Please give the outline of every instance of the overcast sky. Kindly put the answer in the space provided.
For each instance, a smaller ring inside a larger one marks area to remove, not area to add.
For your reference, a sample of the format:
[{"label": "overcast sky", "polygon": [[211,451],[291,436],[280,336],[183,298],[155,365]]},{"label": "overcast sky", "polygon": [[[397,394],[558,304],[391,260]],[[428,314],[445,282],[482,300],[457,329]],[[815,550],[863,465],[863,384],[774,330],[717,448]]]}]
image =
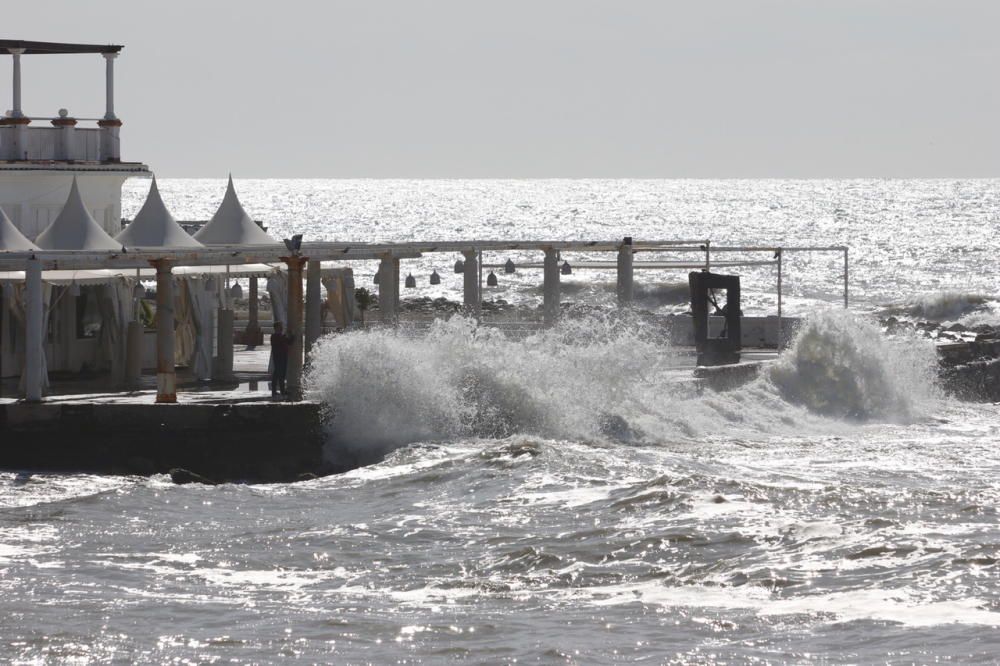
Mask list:
[{"label": "overcast sky", "polygon": [[[546,0],[166,1],[7,2],[3,11],[4,38],[125,44],[116,66],[116,109],[122,120],[122,158],[146,162],[162,176],[329,177],[1000,177],[1000,3],[996,0]],[[51,116],[63,105],[80,118],[103,114],[104,68],[100,55],[23,57],[24,107],[27,114]],[[2,57],[3,110],[10,107],[10,57]]]}]

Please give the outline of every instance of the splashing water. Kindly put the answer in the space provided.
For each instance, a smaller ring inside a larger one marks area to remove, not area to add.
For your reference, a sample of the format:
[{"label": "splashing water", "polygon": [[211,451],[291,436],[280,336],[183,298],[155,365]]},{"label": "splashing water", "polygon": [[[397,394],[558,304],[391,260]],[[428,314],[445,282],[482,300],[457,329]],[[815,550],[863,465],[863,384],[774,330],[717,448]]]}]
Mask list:
[{"label": "splashing water", "polygon": [[644,443],[690,440],[710,434],[795,433],[803,430],[827,433],[839,426],[828,420],[899,420],[913,417],[921,404],[933,394],[933,349],[928,343],[909,339],[905,344],[888,342],[871,323],[838,311],[818,312],[804,324],[791,348],[757,381],[728,393],[702,392],[691,378],[691,357],[671,347],[656,325],[629,318],[587,317],[517,340],[460,318],[436,322],[425,337],[402,329],[355,332],[323,339],[313,357],[312,368],[306,381],[311,397],[331,406],[331,433],[338,446],[352,448],[371,460],[409,443],[467,438],[501,438],[520,433],[558,439]]},{"label": "splashing water", "polygon": [[804,321],[791,347],[770,370],[770,379],[786,399],[805,406],[814,412],[831,417],[864,420],[906,420],[912,418],[921,404],[936,396],[934,379],[935,351],[931,343],[912,337],[893,342],[886,339],[875,324],[844,310],[823,310]]},{"label": "splashing water", "polygon": [[459,317],[436,321],[425,337],[411,337],[405,329],[356,332],[324,339],[313,355],[312,369],[305,380],[312,397],[332,406],[334,434],[339,442],[373,451],[386,451],[411,442],[473,436],[493,438],[519,433],[590,439],[609,429],[625,437],[629,428],[615,417],[617,410],[635,394],[635,385],[661,384],[664,373],[678,373],[676,358],[661,333],[622,318],[586,318],[517,340],[505,337],[500,331],[476,327],[474,322]]}]

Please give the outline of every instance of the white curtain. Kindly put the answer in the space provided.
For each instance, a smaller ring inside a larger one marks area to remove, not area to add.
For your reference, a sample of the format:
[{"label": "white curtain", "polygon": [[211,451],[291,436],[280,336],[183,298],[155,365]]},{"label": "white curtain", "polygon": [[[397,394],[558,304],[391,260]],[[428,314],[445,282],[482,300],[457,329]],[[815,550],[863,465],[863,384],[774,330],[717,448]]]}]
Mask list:
[{"label": "white curtain", "polygon": [[196,333],[194,353],[190,365],[192,371],[197,379],[205,381],[212,379],[212,357],[214,312],[216,300],[216,295],[211,291],[214,286],[209,284],[215,278],[189,277],[184,279],[186,285],[191,307],[191,313]]},{"label": "white curtain", "polygon": [[102,323],[98,348],[101,362],[97,367],[102,367],[104,362],[109,363],[112,382],[117,385],[124,382],[127,333],[127,326],[132,317],[132,304],[135,281],[122,278],[103,286],[100,301]]},{"label": "white curtain", "polygon": [[343,269],[332,271],[322,278],[322,282],[327,291],[326,309],[333,316],[338,328],[345,329],[353,325],[356,312],[356,306],[353,282],[353,275],[351,269]]},{"label": "white curtain", "polygon": [[286,274],[277,272],[268,277],[266,285],[266,289],[269,295],[271,303],[273,321],[280,321],[283,325],[287,325],[288,278]]}]

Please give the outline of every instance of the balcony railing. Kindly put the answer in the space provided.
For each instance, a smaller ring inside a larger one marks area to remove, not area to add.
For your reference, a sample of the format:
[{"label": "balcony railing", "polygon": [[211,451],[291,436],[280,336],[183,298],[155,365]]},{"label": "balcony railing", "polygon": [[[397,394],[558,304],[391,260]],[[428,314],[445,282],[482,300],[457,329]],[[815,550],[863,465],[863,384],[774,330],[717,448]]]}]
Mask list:
[{"label": "balcony railing", "polygon": [[24,124],[2,124],[0,128],[0,160],[13,161],[118,162],[120,158],[118,127],[96,127],[80,128],[70,125],[51,127],[35,127]]}]

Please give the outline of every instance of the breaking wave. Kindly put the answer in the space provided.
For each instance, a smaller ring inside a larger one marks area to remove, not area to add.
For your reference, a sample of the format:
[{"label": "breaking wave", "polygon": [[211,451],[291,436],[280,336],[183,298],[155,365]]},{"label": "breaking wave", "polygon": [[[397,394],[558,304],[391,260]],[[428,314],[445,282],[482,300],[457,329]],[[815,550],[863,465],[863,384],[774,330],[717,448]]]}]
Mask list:
[{"label": "breaking wave", "polygon": [[691,353],[673,349],[662,326],[625,317],[593,317],[563,322],[557,327],[519,340],[461,318],[435,322],[427,334],[387,329],[353,332],[324,338],[316,349],[306,383],[311,398],[325,402],[332,411],[331,434],[340,446],[377,456],[409,443],[467,438],[502,438],[518,434],[565,440],[644,444],[690,441],[716,434],[740,438],[763,434],[795,434],[805,431],[829,432],[853,420],[904,420],[916,415],[925,398],[933,394],[934,349],[927,343],[914,340],[903,344],[887,341],[872,323],[841,312],[819,313],[803,324],[793,344],[769,370],[742,388],[720,394],[701,387],[693,378]]},{"label": "breaking wave", "polygon": [[934,370],[937,357],[932,343],[914,337],[896,341],[887,340],[875,324],[843,310],[828,310],[816,313],[802,324],[791,346],[779,359],[769,373],[770,379],[786,399],[805,406],[813,412],[837,418],[894,420],[907,419],[915,415],[921,404],[936,396]]},{"label": "breaking wave", "polygon": [[979,313],[989,308],[990,303],[997,299],[981,294],[954,292],[953,291],[922,294],[903,303],[887,306],[881,313],[885,315],[903,316],[907,318],[938,322],[949,321],[956,321],[974,313]]}]

